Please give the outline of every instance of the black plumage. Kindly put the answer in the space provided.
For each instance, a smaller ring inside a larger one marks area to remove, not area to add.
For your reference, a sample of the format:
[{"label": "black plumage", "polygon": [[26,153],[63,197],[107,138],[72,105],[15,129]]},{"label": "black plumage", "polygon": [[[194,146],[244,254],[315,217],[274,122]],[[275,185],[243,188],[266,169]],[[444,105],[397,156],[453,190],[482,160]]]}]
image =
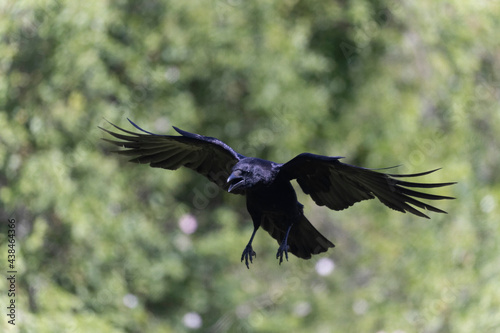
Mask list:
[{"label": "black plumage", "polygon": [[100,128],[121,141],[103,139],[124,149],[115,151],[116,153],[132,157],[131,162],[148,164],[153,167],[175,170],[182,166],[189,168],[203,175],[226,191],[246,196],[247,209],[253,220],[254,230],[241,258],[248,267],[255,254],[252,245],[253,238],[260,226],[278,241],[279,246],[276,256],[281,264],[284,255],[287,260],[289,252],[305,260],[316,254],[324,252],[335,245],[316,230],[304,215],[303,205],[298,202],[291,180],[295,179],[306,194],[310,195],[316,204],[335,210],[343,210],[360,201],[376,198],[390,208],[404,213],[409,212],[421,217],[430,218],[418,208],[439,213],[447,213],[442,210],[421,201],[415,198],[431,200],[453,199],[452,197],[423,193],[410,188],[434,188],[455,184],[454,182],[438,183],[423,183],[404,181],[399,178],[425,176],[439,169],[413,174],[391,174],[339,162],[342,157],[333,157],[304,153],[283,164],[252,157],[246,157],[236,152],[226,144],[217,139],[187,132],[174,127],[180,136],[160,135],[145,131],[129,120],[141,133],[132,132],[111,124],[123,133],[118,133]]}]

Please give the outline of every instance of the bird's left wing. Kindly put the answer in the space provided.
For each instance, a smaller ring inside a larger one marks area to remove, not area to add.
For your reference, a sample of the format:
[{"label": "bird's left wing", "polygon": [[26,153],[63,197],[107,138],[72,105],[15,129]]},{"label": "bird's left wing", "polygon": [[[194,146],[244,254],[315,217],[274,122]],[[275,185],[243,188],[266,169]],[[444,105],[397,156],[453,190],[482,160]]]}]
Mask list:
[{"label": "bird's left wing", "polygon": [[113,126],[124,133],[118,133],[99,127],[103,130],[121,141],[107,139],[103,139],[119,147],[128,148],[125,150],[120,150],[112,151],[119,154],[133,157],[130,162],[149,164],[152,167],[174,170],[182,166],[189,168],[207,177],[208,179],[227,191],[228,187],[226,180],[230,175],[232,167],[244,156],[235,152],[233,149],[223,142],[217,139],[187,132],[174,127],[174,129],[182,136],[162,135],[155,134],[144,130],[128,119],[131,124],[143,133],[138,133],[129,131],[110,123]]},{"label": "bird's left wing", "polygon": [[430,218],[413,206],[435,212],[446,213],[442,210],[420,201],[413,197],[431,200],[455,199],[451,197],[429,194],[413,190],[408,188],[435,188],[455,184],[454,182],[442,183],[425,183],[411,182],[400,180],[401,177],[411,177],[424,176],[439,169],[420,173],[410,174],[388,174],[339,162],[342,157],[330,157],[306,153],[297,156],[288,162],[280,166],[278,177],[283,177],[290,180],[296,179],[303,191],[311,196],[316,203],[321,206],[325,205],[334,210],[342,210],[349,207],[359,201],[371,199],[376,197],[388,207],[401,212],[409,212],[418,216]]}]

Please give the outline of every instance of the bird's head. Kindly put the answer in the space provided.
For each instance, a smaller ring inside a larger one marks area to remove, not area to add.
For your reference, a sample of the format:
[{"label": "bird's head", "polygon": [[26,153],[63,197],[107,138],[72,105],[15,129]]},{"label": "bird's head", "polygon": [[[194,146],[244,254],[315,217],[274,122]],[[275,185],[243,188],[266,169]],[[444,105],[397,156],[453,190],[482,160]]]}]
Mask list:
[{"label": "bird's head", "polygon": [[227,180],[227,184],[229,185],[228,192],[231,192],[237,189],[246,190],[259,185],[264,185],[272,181],[276,172],[275,163],[257,158],[245,158],[237,163],[232,169],[232,172]]}]

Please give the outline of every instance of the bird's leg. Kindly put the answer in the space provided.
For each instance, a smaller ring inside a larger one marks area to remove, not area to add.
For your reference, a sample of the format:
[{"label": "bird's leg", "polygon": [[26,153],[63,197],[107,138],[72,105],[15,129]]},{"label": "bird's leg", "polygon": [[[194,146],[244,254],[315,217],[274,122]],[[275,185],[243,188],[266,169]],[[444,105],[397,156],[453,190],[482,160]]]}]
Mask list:
[{"label": "bird's leg", "polygon": [[256,229],[254,226],[254,230],[249,241],[244,250],[241,257],[241,261],[242,263],[244,259],[247,267],[249,270],[249,259],[251,264],[252,262],[253,264],[253,256],[257,257],[256,256],[256,254],[251,245],[254,237],[258,229],[258,226]]},{"label": "bird's leg", "polygon": [[283,260],[283,252],[285,253],[285,257],[288,262],[288,249],[289,247],[287,241],[289,233],[293,225],[292,223],[288,228],[284,239],[279,247],[276,255],[276,259],[280,258],[279,259],[279,264],[281,264]]}]

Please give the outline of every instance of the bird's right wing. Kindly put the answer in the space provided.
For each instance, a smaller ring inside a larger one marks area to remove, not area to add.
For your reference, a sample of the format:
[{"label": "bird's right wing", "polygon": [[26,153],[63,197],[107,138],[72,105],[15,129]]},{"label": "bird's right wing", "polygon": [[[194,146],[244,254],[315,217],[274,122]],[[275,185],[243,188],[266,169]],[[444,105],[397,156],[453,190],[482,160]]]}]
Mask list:
[{"label": "bird's right wing", "polygon": [[409,188],[435,188],[455,184],[454,182],[442,183],[427,183],[411,182],[400,180],[401,177],[414,177],[426,175],[438,169],[420,173],[400,175],[383,173],[374,170],[351,165],[340,162],[341,157],[331,157],[304,153],[297,156],[288,162],[280,166],[278,176],[289,180],[296,179],[303,191],[311,196],[316,203],[321,206],[325,205],[334,210],[343,210],[357,202],[377,197],[381,202],[390,208],[402,212],[409,212],[418,216],[427,218],[429,217],[413,206],[435,212],[446,213],[442,210],[418,200],[413,197],[431,200],[455,199],[451,197],[424,193]]},{"label": "bird's right wing", "polygon": [[[112,151],[119,154],[133,157],[130,162],[149,164],[152,167],[162,168],[170,170],[175,170],[182,166],[189,168],[205,176],[211,181],[215,183],[226,191],[228,188],[226,181],[230,174],[233,166],[244,156],[235,152],[233,149],[223,142],[217,139],[187,132],[174,127],[174,129],[182,136],[162,135],[155,134],[144,130],[138,126],[129,119],[130,123],[143,133],[132,132],[119,127],[111,123],[110,124],[119,130],[124,133],[118,133],[99,127],[101,129],[121,141],[106,139],[102,139],[120,147],[128,149]],[[230,193],[239,193],[237,191]]]}]

